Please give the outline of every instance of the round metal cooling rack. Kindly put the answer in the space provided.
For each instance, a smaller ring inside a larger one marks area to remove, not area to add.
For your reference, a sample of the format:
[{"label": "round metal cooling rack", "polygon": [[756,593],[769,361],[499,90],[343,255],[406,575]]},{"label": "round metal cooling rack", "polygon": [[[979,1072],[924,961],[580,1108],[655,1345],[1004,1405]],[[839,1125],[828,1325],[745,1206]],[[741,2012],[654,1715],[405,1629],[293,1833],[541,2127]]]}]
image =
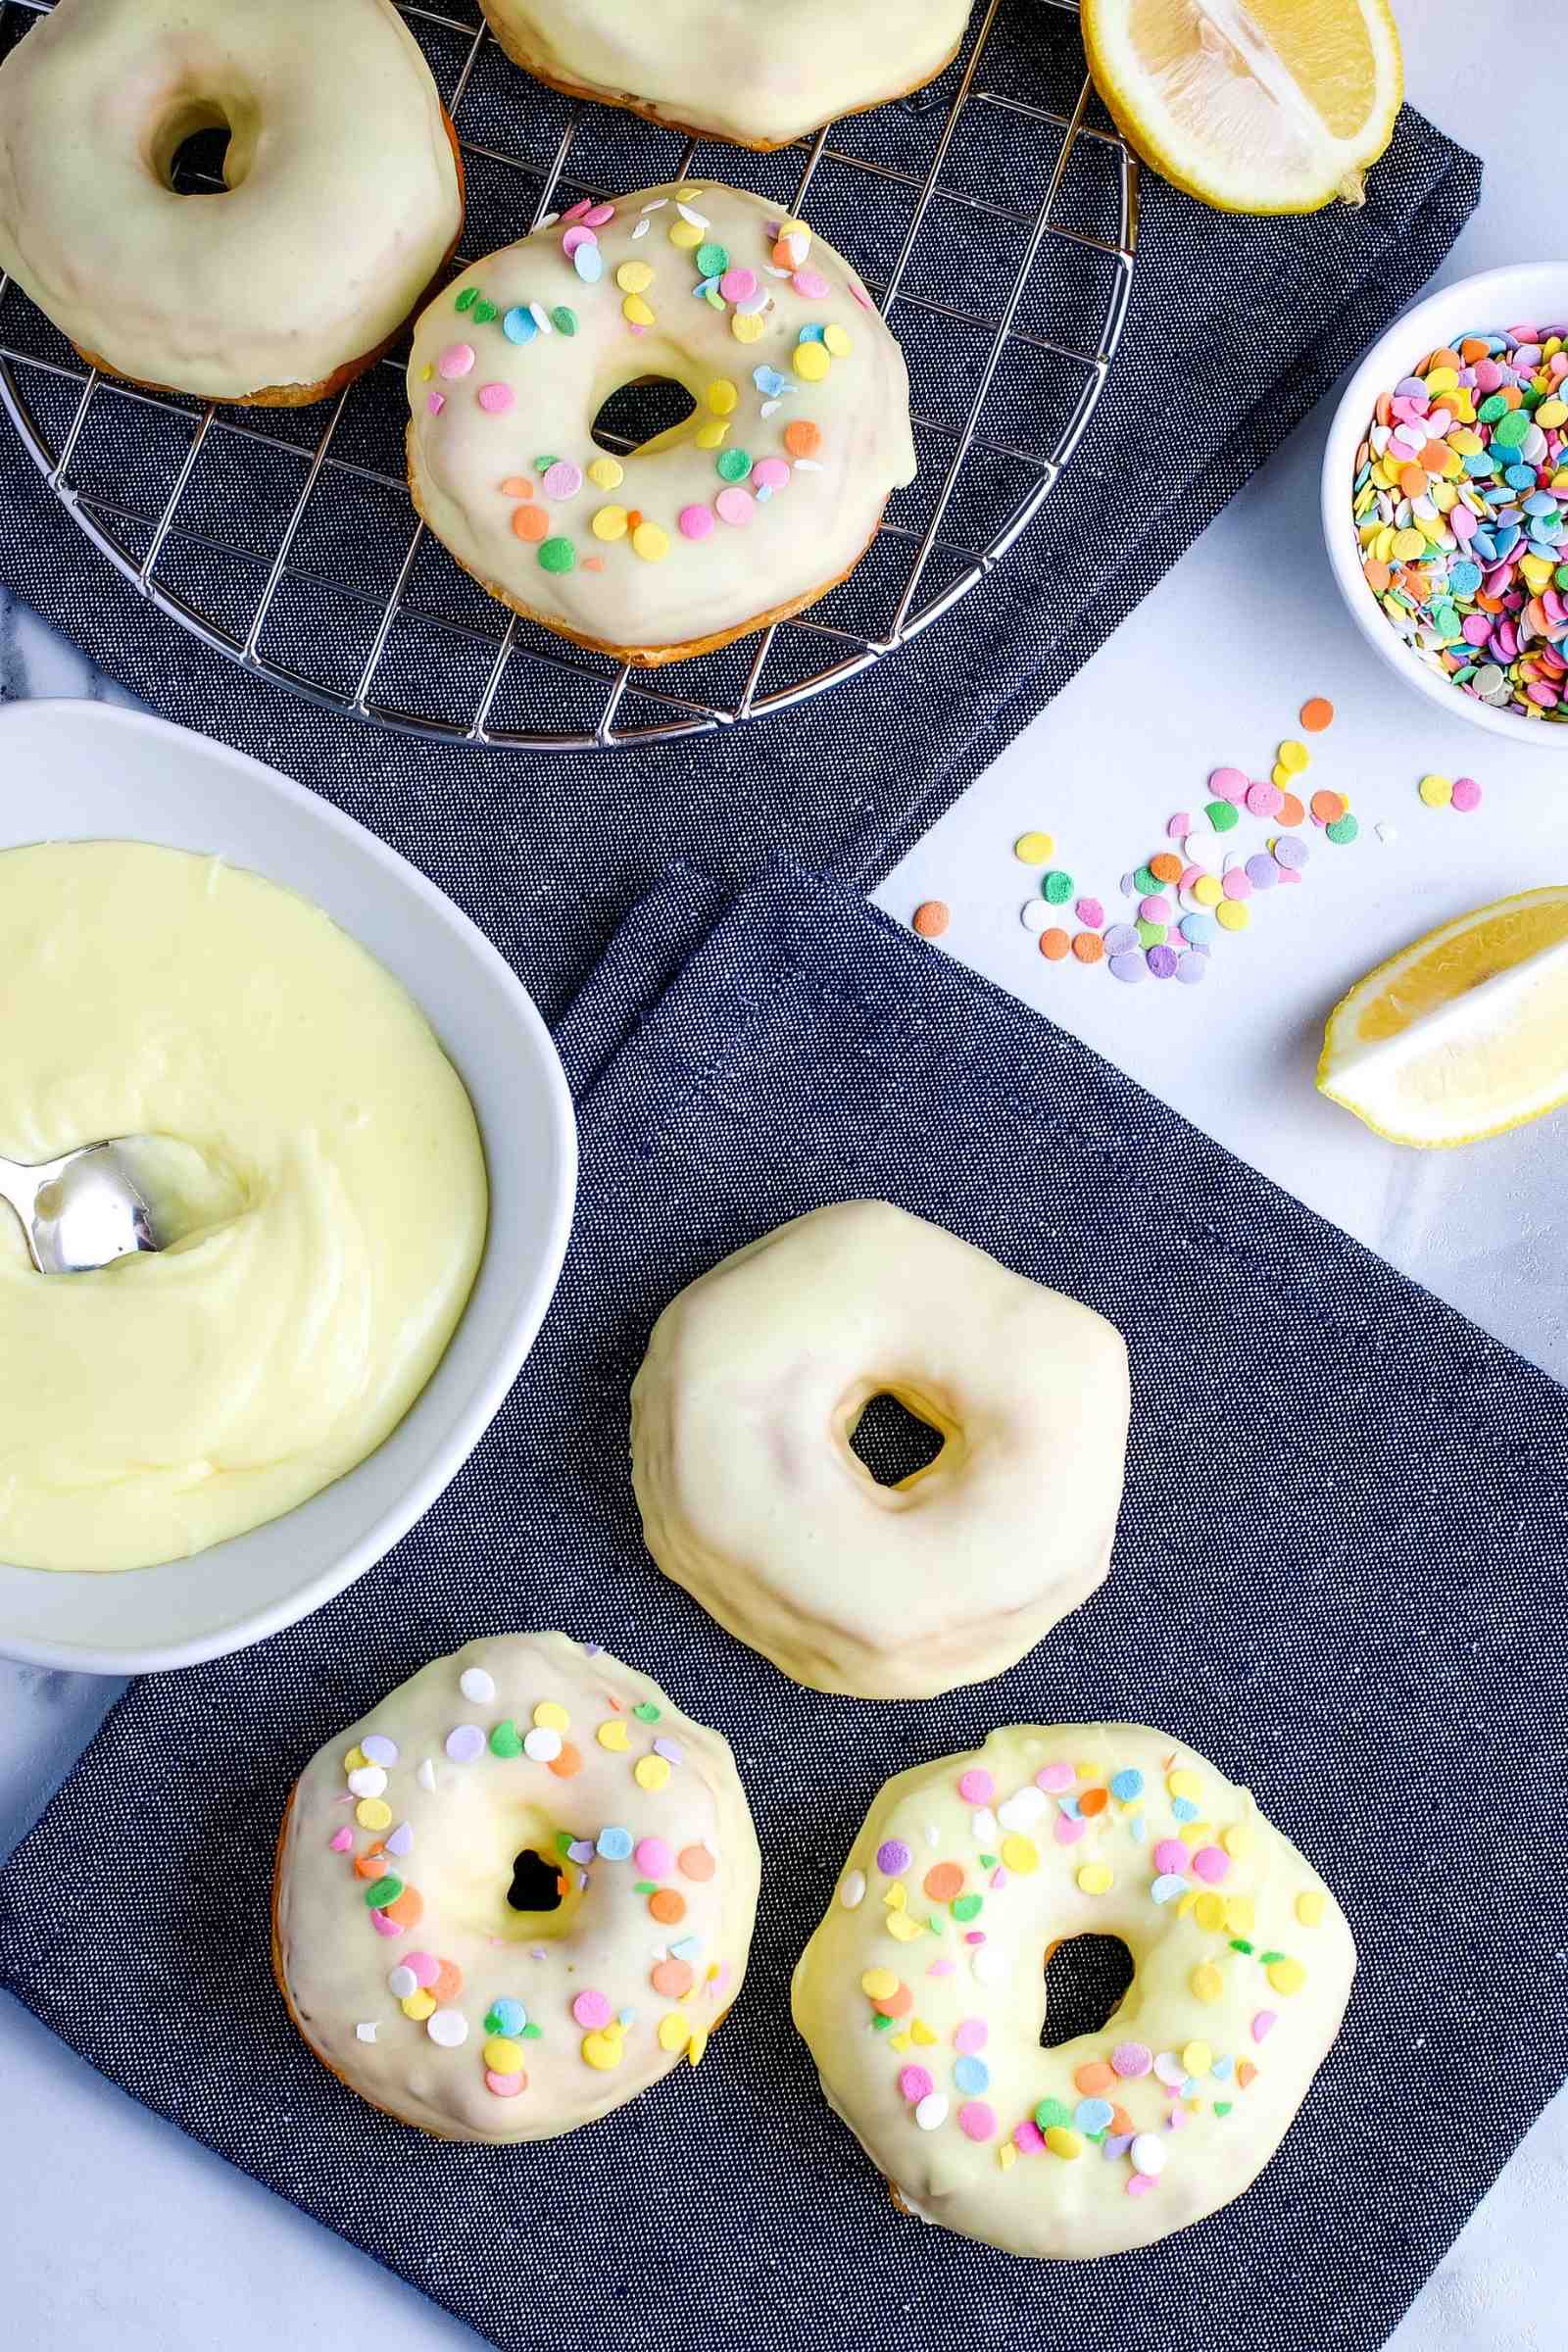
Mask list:
[{"label": "round metal cooling rack", "polygon": [[[894,653],[944,614],[1004,558],[1069,464],[1102,391],[1124,324],[1136,244],[1137,164],[1094,102],[1077,36],[1075,0],[983,0],[955,65],[929,89],[770,155],[682,139],[632,115],[562,99],[515,71],[489,35],[474,0],[396,1],[431,67],[466,154],[468,260],[514,240],[562,204],[687,175],[745,184],[801,213],[857,265],[909,359],[919,477],[895,497],[871,550],[848,580],[812,609],[720,652],[654,671],[628,669],[511,615],[467,580],[414,516],[402,466],[403,364],[399,351],[318,409],[246,410],[141,391],[91,370],[13,284],[0,274],[0,400],[50,487],[80,528],[137,590],[226,658],[329,709],[442,741],[553,751],[664,742],[790,708]],[[53,0],[0,0],[1,55]],[[175,181],[194,192],[220,187],[211,150]],[[608,448],[636,445],[599,430]]]}]

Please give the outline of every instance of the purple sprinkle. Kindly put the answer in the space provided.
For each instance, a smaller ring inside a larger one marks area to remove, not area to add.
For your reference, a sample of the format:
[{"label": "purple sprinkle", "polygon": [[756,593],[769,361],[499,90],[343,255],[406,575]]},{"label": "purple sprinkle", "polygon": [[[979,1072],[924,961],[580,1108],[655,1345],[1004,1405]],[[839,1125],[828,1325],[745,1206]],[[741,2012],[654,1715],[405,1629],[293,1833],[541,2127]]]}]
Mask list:
[{"label": "purple sprinkle", "polygon": [[1276,840],[1272,854],[1276,862],[1282,867],[1298,871],[1307,864],[1310,853],[1306,845],[1293,836],[1285,835]]},{"label": "purple sprinkle", "polygon": [[1142,981],[1146,976],[1146,965],[1143,956],[1137,951],[1115,953],[1109,957],[1108,968],[1112,976],[1121,982],[1134,983]]},{"label": "purple sprinkle", "polygon": [[1182,954],[1177,962],[1175,976],[1179,983],[1190,985],[1200,983],[1205,978],[1207,951],[1189,949]]},{"label": "purple sprinkle", "polygon": [[1102,2155],[1105,2160],[1112,2161],[1119,2159],[1130,2147],[1133,2133],[1107,2134],[1102,2144]]},{"label": "purple sprinkle", "polygon": [[876,1856],[876,1866],[884,1876],[897,1877],[909,1868],[912,1858],[911,1848],[901,1839],[888,1839],[879,1846]]},{"label": "purple sprinkle", "polygon": [[1158,980],[1165,980],[1174,976],[1178,963],[1177,953],[1165,944],[1157,944],[1148,949],[1146,958],[1148,967],[1152,976]]},{"label": "purple sprinkle", "polygon": [[568,1858],[579,1865],[589,1863],[594,1859],[595,1847],[592,1840],[577,1839],[572,1841],[567,1849]]},{"label": "purple sprinkle", "polygon": [[399,1750],[395,1742],[383,1735],[368,1734],[360,1742],[361,1748],[368,1760],[384,1768],[394,1766],[398,1760]]},{"label": "purple sprinkle", "polygon": [[1256,889],[1262,890],[1274,887],[1277,881],[1279,870],[1273,858],[1266,852],[1259,852],[1247,858],[1244,871]]},{"label": "purple sprinkle", "polygon": [[461,1763],[472,1761],[485,1749],[485,1736],[479,1726],[466,1723],[454,1729],[448,1736],[445,1742],[445,1752],[451,1760]]},{"label": "purple sprinkle", "polygon": [[1140,944],[1137,930],[1132,924],[1118,923],[1110,927],[1103,936],[1103,943],[1106,953],[1112,956],[1137,950]]},{"label": "purple sprinkle", "polygon": [[411,1825],[406,1821],[399,1824],[384,1840],[384,1850],[391,1855],[402,1856],[412,1851],[414,1844],[414,1836]]},{"label": "purple sprinkle", "polygon": [[662,1736],[653,1741],[653,1751],[674,1765],[680,1765],[684,1762],[683,1751],[677,1742]]}]

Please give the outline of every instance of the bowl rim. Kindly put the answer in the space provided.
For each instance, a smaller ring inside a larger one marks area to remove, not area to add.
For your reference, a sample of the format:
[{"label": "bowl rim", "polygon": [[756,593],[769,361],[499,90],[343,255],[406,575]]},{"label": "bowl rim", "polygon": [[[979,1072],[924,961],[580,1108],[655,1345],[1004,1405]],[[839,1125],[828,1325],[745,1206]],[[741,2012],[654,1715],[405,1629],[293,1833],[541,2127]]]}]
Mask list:
[{"label": "bowl rim", "polygon": [[[0,1656],[50,1669],[115,1676],[181,1668],[241,1650],[317,1611],[375,1564],[421,1518],[462,1468],[505,1400],[533,1345],[556,1289],[570,1235],[576,1193],[578,1154],[574,1102],[554,1040],[528,990],[486,933],[416,865],[326,799],[290,776],[233,747],[143,710],[76,697],[27,699],[0,705],[0,759],[5,755],[7,729],[55,723],[50,714],[89,715],[91,724],[170,738],[236,770],[254,785],[419,898],[465,953],[485,967],[510,996],[538,1052],[550,1112],[549,1145],[559,1169],[541,1253],[531,1280],[516,1298],[506,1325],[504,1345],[447,1438],[414,1480],[360,1537],[288,1593],[183,1642],[144,1644],[68,1643],[0,1632]],[[39,839],[87,838],[48,833],[46,813]],[[125,1575],[157,1574],[156,1565]],[[42,1571],[38,1574],[93,1574],[97,1572]]]},{"label": "bowl rim", "polygon": [[1540,299],[1549,292],[1568,320],[1568,258],[1501,265],[1439,286],[1408,308],[1374,340],[1353,368],[1338,400],[1325,447],[1320,475],[1320,513],[1331,571],[1350,615],[1370,645],[1399,677],[1444,710],[1514,744],[1543,751],[1568,752],[1568,728],[1559,744],[1555,728],[1486,705],[1435,674],[1411,654],[1376,604],[1353,558],[1352,541],[1348,527],[1349,484],[1353,455],[1384,380],[1391,356],[1402,346],[1417,350],[1424,329],[1456,305]]}]

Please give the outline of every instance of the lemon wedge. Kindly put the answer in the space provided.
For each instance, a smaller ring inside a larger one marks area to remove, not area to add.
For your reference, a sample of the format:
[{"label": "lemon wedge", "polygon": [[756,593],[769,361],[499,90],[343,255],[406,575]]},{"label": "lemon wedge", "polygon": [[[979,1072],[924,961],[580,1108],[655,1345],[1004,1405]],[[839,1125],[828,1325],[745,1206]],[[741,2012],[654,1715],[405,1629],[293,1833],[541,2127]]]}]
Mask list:
[{"label": "lemon wedge", "polygon": [[1422,1148],[1447,1147],[1500,1133],[1568,1102],[1568,886],[1554,886],[1504,898],[1431,932],[1367,975],[1341,1002],[1330,1015],[1316,1080],[1320,1090],[1389,1140]]},{"label": "lemon wedge", "polygon": [[1224,211],[1258,214],[1315,211],[1338,197],[1356,205],[1363,199],[1362,172],[1389,145],[1402,95],[1402,70],[1397,32],[1386,0],[1080,0],[1087,62],[1101,96],[1134,151],[1161,174],[1193,196]]}]

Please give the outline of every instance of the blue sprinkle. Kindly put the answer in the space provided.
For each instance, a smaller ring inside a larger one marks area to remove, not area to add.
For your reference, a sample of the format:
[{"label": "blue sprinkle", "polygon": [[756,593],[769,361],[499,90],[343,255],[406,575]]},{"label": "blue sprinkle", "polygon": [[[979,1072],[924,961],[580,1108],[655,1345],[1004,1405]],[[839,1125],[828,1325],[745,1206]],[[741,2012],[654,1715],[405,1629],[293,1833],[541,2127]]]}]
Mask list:
[{"label": "blue sprinkle", "polygon": [[1199,1809],[1196,1803],[1188,1799],[1179,1797],[1172,1800],[1172,1808],[1175,1818],[1179,1821],[1190,1821],[1198,1818]]},{"label": "blue sprinkle", "polygon": [[1058,1802],[1060,1812],[1074,1818],[1081,1818],[1081,1811],[1078,1799],[1074,1796],[1061,1796]]},{"label": "blue sprinkle", "polygon": [[1497,550],[1495,542],[1492,534],[1479,528],[1472,536],[1471,545],[1474,551],[1481,555],[1487,563],[1494,563],[1497,557]]},{"label": "blue sprinkle", "polygon": [[1141,1844],[1147,1840],[1148,1827],[1145,1817],[1141,1813],[1134,1816],[1129,1825],[1131,1836],[1134,1841]]},{"label": "blue sprinkle", "polygon": [[1179,1874],[1161,1874],[1152,1882],[1152,1894],[1156,1903],[1163,1904],[1176,1899],[1187,1890],[1187,1881]]},{"label": "blue sprinkle", "polygon": [[792,389],[790,381],[769,366],[761,365],[753,370],[753,381],[757,389],[766,397],[778,398]]},{"label": "blue sprinkle", "polygon": [[509,2035],[518,2035],[528,2023],[526,2007],[520,2001],[506,1995],[492,2003],[485,2020],[486,2025],[496,2033]]},{"label": "blue sprinkle", "polygon": [[1134,1767],[1118,1771],[1110,1780],[1109,1787],[1111,1793],[1122,1802],[1130,1801],[1142,1793],[1144,1787],[1144,1777],[1141,1771]]},{"label": "blue sprinkle", "polygon": [[1078,2103],[1074,2111],[1074,2124],[1086,2136],[1093,2136],[1106,2130],[1114,2117],[1111,2102],[1100,2097],[1086,2097]]},{"label": "blue sprinkle", "polygon": [[693,1963],[699,1958],[701,1951],[701,1940],[696,1936],[686,1936],[672,1943],[669,1948],[672,1956]]},{"label": "blue sprinkle", "polygon": [[1215,2078],[1222,2080],[1228,2080],[1233,2072],[1234,2060],[1231,2056],[1227,2055],[1215,2059],[1212,2063],[1210,2071]]},{"label": "blue sprinkle", "polygon": [[515,344],[524,345],[534,340],[539,331],[536,321],[527,308],[514,307],[508,310],[502,319],[503,331],[507,338]]},{"label": "blue sprinkle", "polygon": [[1183,917],[1180,924],[1181,933],[1191,946],[1211,944],[1216,935],[1217,927],[1211,916],[1194,912]]},{"label": "blue sprinkle", "polygon": [[720,280],[717,275],[698,280],[692,290],[695,297],[707,299],[711,291],[717,289]]},{"label": "blue sprinkle", "polygon": [[822,324],[814,321],[802,326],[798,336],[798,344],[823,341],[825,331]]},{"label": "blue sprinkle", "polygon": [[1483,574],[1480,566],[1470,562],[1460,562],[1453,564],[1449,573],[1449,585],[1456,595],[1467,595],[1472,593],[1481,585]]},{"label": "blue sprinkle", "polygon": [[958,2058],[954,2066],[954,2081],[956,2087],[965,2093],[976,2094],[984,2091],[990,2084],[990,2070],[979,2057],[966,2055]]},{"label": "blue sprinkle", "polygon": [[599,282],[603,276],[604,263],[602,251],[596,243],[583,242],[576,247],[572,256],[573,268],[580,280],[590,284]]},{"label": "blue sprinkle", "polygon": [[620,1826],[612,1826],[604,1829],[597,1838],[597,1850],[600,1856],[609,1860],[621,1860],[627,1858],[633,1850],[633,1840],[629,1832]]}]

